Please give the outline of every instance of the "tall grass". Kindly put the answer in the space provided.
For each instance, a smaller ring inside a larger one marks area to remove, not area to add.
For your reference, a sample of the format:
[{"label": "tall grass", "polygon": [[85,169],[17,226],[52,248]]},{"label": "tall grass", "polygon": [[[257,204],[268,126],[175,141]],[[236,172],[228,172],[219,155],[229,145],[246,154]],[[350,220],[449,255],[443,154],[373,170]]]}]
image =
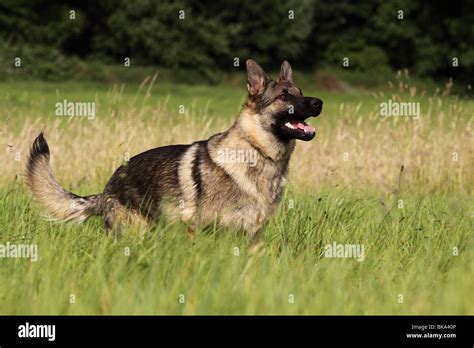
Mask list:
[{"label": "tall grass", "polygon": [[[290,166],[290,184],[279,210],[265,228],[261,243],[252,246],[240,233],[215,227],[197,234],[194,241],[187,240],[184,226],[166,224],[161,221],[144,236],[132,229],[121,241],[105,235],[102,221],[95,217],[80,225],[49,222],[25,190],[23,174],[29,147],[40,130],[45,129],[51,152],[53,170],[63,186],[79,194],[99,193],[115,168],[125,159],[149,148],[172,143],[187,143],[207,137],[230,126],[243,100],[242,90],[229,88],[166,86],[154,86],[152,76],[139,87],[117,86],[105,90],[103,86],[66,84],[53,88],[48,84],[1,84],[4,91],[1,113],[0,242],[35,244],[39,245],[39,261],[0,257],[0,314],[474,314],[474,276],[472,251],[474,162],[472,125],[473,103],[452,97],[442,91],[430,96],[414,90],[405,82],[393,83],[393,89],[382,93],[346,95],[306,92],[321,97],[325,103],[322,116],[309,122],[317,128],[317,139],[307,143],[299,142]],[[65,98],[74,101],[96,101],[96,117],[92,120],[54,116],[54,103]],[[379,116],[379,103],[388,100],[420,101],[422,113],[420,119]],[[364,245],[364,260],[324,257],[325,246],[334,243]],[[179,105],[185,105],[185,114],[179,114]]]}]

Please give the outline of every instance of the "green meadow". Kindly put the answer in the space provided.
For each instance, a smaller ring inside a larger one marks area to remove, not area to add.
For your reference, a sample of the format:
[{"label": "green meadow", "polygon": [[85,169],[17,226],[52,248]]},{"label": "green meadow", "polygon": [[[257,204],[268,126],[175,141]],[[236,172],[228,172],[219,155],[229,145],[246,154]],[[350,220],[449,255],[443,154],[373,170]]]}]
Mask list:
[{"label": "green meadow", "polygon": [[[50,146],[53,171],[63,187],[81,195],[99,193],[116,167],[127,157],[154,147],[203,139],[230,126],[245,98],[245,86],[192,86],[163,83],[151,76],[140,85],[75,82],[0,82],[0,122],[0,314],[300,314],[308,315],[367,314],[474,314],[474,227],[474,166],[473,101],[452,96],[448,88],[437,91],[419,91],[405,80],[380,90],[356,90],[345,94],[306,88],[303,93],[321,98],[324,102],[323,115],[308,122],[317,129],[317,137],[310,143],[299,143],[291,161],[289,183],[279,209],[262,231],[260,240],[253,244],[240,232],[213,226],[198,232],[194,240],[188,239],[185,226],[160,221],[145,231],[132,228],[119,240],[106,234],[101,218],[94,217],[79,225],[51,221],[31,197],[25,185],[24,170],[29,148],[37,134],[43,129]],[[380,104],[388,100],[420,103],[420,118],[379,116]],[[95,102],[94,118],[55,115],[56,102]],[[7,247],[18,244],[37,246],[37,260],[7,255]],[[337,245],[357,245],[359,254],[338,253]]]}]

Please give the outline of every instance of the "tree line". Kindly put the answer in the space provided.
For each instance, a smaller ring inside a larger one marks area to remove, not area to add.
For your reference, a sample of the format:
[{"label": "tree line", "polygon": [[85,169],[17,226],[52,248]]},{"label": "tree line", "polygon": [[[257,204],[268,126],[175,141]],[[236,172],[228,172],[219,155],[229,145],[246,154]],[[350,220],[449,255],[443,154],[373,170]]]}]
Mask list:
[{"label": "tree line", "polygon": [[313,69],[325,66],[342,66],[343,59],[348,58],[351,69],[369,73],[382,73],[386,71],[407,68],[418,76],[435,78],[456,77],[467,80],[474,75],[474,2],[466,0],[454,1],[414,1],[410,0],[380,1],[265,0],[252,1],[248,0],[219,1],[163,0],[97,0],[0,0],[0,53],[4,56],[30,49],[41,59],[49,60],[51,55],[99,60],[109,63],[121,63],[128,56],[136,65],[194,69],[199,71],[220,70],[232,70],[235,57],[242,59],[250,57],[271,68],[276,68],[284,58],[304,69]]}]

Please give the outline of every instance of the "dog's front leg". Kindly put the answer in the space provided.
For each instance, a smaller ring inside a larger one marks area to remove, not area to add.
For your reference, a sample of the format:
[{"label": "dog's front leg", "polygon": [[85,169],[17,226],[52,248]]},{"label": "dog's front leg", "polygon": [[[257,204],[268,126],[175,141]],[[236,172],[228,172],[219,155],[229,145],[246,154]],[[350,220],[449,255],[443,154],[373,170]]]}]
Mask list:
[{"label": "dog's front leg", "polygon": [[194,222],[189,225],[188,224],[187,234],[190,240],[193,240],[195,236],[196,232],[197,226],[195,222]]}]

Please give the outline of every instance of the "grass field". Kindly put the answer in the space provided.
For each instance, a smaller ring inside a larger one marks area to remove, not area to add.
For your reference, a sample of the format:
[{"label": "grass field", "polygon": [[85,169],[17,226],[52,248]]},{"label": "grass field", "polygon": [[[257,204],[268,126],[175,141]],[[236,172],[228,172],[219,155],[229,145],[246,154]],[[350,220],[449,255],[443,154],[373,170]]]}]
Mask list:
[{"label": "grass field", "polygon": [[[317,129],[316,139],[308,143],[299,143],[291,162],[289,186],[278,212],[264,229],[261,244],[250,245],[246,237],[234,231],[216,228],[200,233],[190,242],[185,227],[162,222],[145,234],[131,230],[119,241],[105,235],[101,218],[92,218],[82,225],[57,223],[47,220],[26,189],[23,174],[29,147],[37,134],[43,129],[50,146],[53,170],[64,187],[78,194],[100,193],[115,168],[128,157],[150,148],[170,143],[186,143],[207,137],[230,126],[245,97],[244,88],[161,84],[151,77],[141,85],[109,85],[86,83],[0,82],[0,109],[1,164],[0,181],[0,244],[38,244],[39,259],[35,262],[22,258],[0,258],[0,314],[474,314],[474,265],[473,261],[474,193],[474,143],[473,124],[474,102],[450,96],[448,88],[432,93],[415,90],[407,81],[399,81],[383,91],[356,91],[348,95],[307,90],[305,94],[320,97],[325,102],[322,116],[309,122]],[[379,116],[380,103],[388,100],[420,102],[420,118]],[[55,116],[55,103],[64,101],[96,102],[95,118]],[[364,259],[325,257],[325,247],[334,243],[364,245]]]}]

